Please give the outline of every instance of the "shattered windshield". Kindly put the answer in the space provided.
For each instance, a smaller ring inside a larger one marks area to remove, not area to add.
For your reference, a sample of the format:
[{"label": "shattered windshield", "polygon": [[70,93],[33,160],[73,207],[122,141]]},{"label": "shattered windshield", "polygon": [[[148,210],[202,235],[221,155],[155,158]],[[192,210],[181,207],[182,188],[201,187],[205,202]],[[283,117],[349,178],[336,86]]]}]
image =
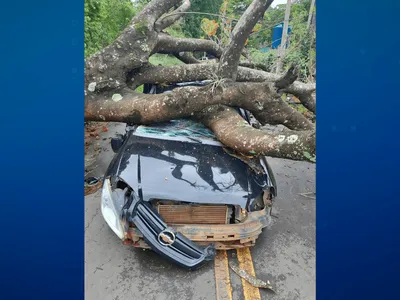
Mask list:
[{"label": "shattered windshield", "polygon": [[213,132],[202,124],[191,120],[183,119],[176,120],[172,120],[167,122],[153,124],[148,126],[142,125],[137,127],[133,135],[139,136],[162,139],[175,140],[187,142],[215,145],[221,146],[222,144],[218,141]]}]

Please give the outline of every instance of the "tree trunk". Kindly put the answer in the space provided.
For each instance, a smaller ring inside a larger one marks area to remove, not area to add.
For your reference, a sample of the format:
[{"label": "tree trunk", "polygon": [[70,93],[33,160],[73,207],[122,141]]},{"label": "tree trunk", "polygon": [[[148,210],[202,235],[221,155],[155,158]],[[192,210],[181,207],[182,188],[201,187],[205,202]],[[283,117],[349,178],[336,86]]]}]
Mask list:
[{"label": "tree trunk", "polygon": [[287,44],[289,20],[290,16],[291,0],[287,0],[286,7],[285,15],[281,41],[280,45],[278,48],[278,58],[276,70],[276,73],[280,74],[282,72],[283,62],[286,50]]}]

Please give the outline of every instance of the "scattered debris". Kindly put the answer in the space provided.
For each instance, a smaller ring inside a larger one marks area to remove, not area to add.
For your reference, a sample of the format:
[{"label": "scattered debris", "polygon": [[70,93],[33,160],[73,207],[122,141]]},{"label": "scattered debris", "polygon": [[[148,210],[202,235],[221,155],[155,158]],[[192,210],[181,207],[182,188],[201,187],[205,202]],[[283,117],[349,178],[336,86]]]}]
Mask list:
[{"label": "scattered debris", "polygon": [[[85,178],[98,167],[95,164],[97,156],[101,152],[102,148],[100,146],[99,141],[101,140],[103,141],[108,139],[102,135],[108,131],[108,123],[105,124],[101,122],[84,122],[84,130],[85,136],[84,134],[85,142],[84,152],[85,168]],[[85,186],[85,192],[86,190],[86,184]]]},{"label": "scattered debris", "polygon": [[297,193],[300,195],[307,198],[314,199],[315,201],[316,197],[314,196],[315,197],[309,195],[314,195],[317,193],[313,192],[307,192],[305,193]]},{"label": "scattered debris", "polygon": [[[84,191],[84,195],[86,196],[94,193],[101,188],[102,184],[102,181],[100,180],[96,181],[98,182],[93,181],[92,184],[88,184],[85,180]],[[91,178],[93,178],[92,176]],[[94,182],[96,183],[93,183]]]},{"label": "scattered debris", "polygon": [[253,286],[258,288],[262,288],[267,289],[275,293],[276,293],[271,284],[269,281],[269,280],[266,282],[256,278],[245,271],[241,269],[237,266],[230,262],[229,265],[232,270],[239,276],[244,279],[248,282]]},{"label": "scattered debris", "polygon": [[263,174],[264,171],[263,170],[260,166],[259,157],[255,156],[249,156],[239,153],[235,152],[235,151],[225,147],[223,147],[223,150],[230,155],[239,159],[245,163],[257,174]]},{"label": "scattered debris", "polygon": [[90,177],[86,179],[85,180],[86,184],[90,186],[96,185],[100,180],[98,177]]}]

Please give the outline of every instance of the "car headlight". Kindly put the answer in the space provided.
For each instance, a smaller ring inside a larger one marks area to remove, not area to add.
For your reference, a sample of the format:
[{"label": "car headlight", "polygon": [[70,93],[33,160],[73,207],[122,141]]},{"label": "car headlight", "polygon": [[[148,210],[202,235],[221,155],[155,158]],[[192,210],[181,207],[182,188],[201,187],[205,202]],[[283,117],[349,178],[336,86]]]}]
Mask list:
[{"label": "car headlight", "polygon": [[111,184],[110,179],[105,179],[103,186],[101,200],[101,210],[103,217],[109,226],[120,239],[124,239],[124,233],[119,214],[118,213],[115,207],[114,200],[113,202],[112,195]]}]

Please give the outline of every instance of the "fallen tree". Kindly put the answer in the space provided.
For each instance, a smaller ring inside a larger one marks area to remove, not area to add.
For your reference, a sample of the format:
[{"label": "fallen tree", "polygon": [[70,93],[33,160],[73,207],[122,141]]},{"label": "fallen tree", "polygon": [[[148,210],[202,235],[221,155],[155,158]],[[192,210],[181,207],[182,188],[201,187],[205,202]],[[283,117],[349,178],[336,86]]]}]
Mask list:
[{"label": "fallen tree", "polygon": [[[241,60],[241,56],[245,53],[245,43],[251,31],[273,1],[269,0],[254,0],[238,21],[232,31],[229,43],[224,48],[210,40],[187,38],[176,38],[168,35],[164,30],[178,20],[190,8],[190,1],[166,0],[153,0],[137,14],[114,42],[85,60],[85,121],[107,121],[147,124],[179,118],[194,118],[208,126],[222,143],[234,150],[245,155],[266,155],[285,158],[315,161],[315,127],[309,120],[282,100],[281,93],[289,93],[297,97],[308,110],[315,113],[315,84],[307,84],[297,81],[297,70],[294,66],[283,74],[271,74],[247,60]],[[135,92],[136,87],[146,83],[163,84],[195,80],[211,80],[210,84],[201,88],[192,86],[177,88],[171,93],[154,95]],[[261,124],[283,125],[288,129],[278,134],[253,128],[244,121],[232,107],[240,107],[250,111]],[[151,65],[148,58],[155,53],[172,54],[185,63],[184,65],[168,67]],[[204,51],[216,57],[216,63],[202,63],[191,54],[196,51]],[[169,11],[180,4],[176,11]]]}]

